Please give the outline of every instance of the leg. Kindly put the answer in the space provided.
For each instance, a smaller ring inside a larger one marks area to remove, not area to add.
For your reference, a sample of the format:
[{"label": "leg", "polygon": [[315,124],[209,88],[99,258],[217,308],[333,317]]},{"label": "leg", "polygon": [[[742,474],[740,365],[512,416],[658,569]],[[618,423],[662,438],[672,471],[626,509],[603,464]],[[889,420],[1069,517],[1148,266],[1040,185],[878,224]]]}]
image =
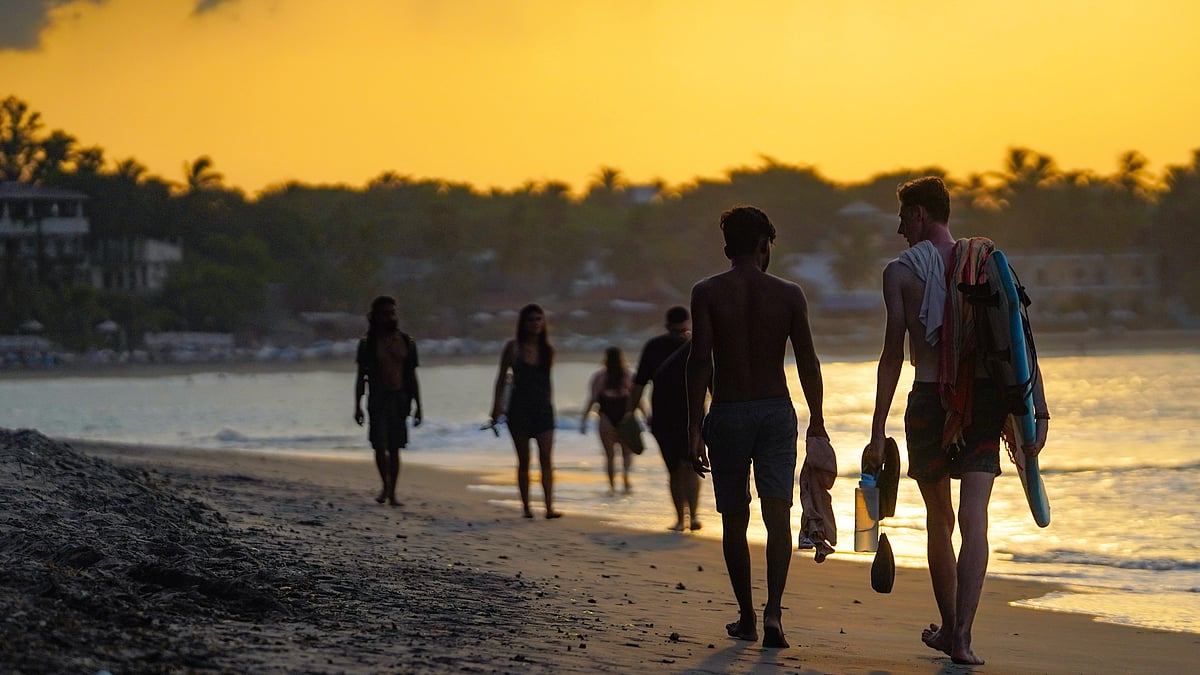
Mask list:
[{"label": "leg", "polygon": [[554,431],[550,430],[539,434],[536,438],[539,454],[539,460],[542,486],[544,494],[544,500],[546,511],[545,517],[549,519],[561,517],[561,513],[553,510],[553,477],[552,454],[554,435]]},{"label": "leg", "polygon": [[946,476],[935,482],[918,482],[927,511],[927,557],[935,599],[939,610],[941,625],[932,624],[922,635],[922,640],[932,648],[950,655],[953,644],[951,633],[956,622],[957,571],[952,539],[955,522],[954,511],[950,496],[950,478]]},{"label": "leg", "polygon": [[963,473],[960,488],[959,525],[962,543],[957,565],[957,586],[956,621],[953,625],[953,647],[950,655],[955,663],[981,665],[985,661],[975,655],[971,646],[971,631],[987,570],[989,552],[987,532],[988,528],[988,506],[995,476],[987,472],[972,471]]},{"label": "leg", "polygon": [[517,472],[517,481],[523,508],[523,515],[527,518],[532,518],[532,512],[530,508],[530,480],[529,476],[530,464],[530,438],[511,433],[518,461]]},{"label": "leg", "polygon": [[394,506],[398,504],[395,497],[395,489],[398,481],[400,470],[400,448],[395,448],[388,451],[388,472],[389,476],[388,489],[388,498],[389,504]]},{"label": "leg", "polygon": [[749,505],[722,513],[723,535],[722,546],[728,573],[739,608],[739,621],[727,625],[727,631],[730,636],[745,640],[757,641],[756,615],[754,610],[752,594],[750,554],[746,535],[749,519]]},{"label": "leg", "polygon": [[375,499],[376,502],[381,504],[385,502],[389,493],[389,488],[388,481],[390,473],[388,463],[387,451],[382,447],[376,447],[374,450],[376,466],[381,480],[382,486],[381,491]]},{"label": "leg", "polygon": [[674,531],[682,531],[684,527],[684,511],[686,504],[684,474],[696,475],[690,466],[680,463],[669,467],[669,489],[677,518],[675,523],[670,529]]},{"label": "leg", "polygon": [[698,508],[700,484],[700,478],[690,466],[684,466],[684,474],[683,489],[684,495],[690,514],[690,529],[694,531],[701,529],[701,524],[698,518]]},{"label": "leg", "polygon": [[761,498],[762,515],[767,532],[767,544],[766,548],[768,599],[764,611],[764,647],[784,648],[790,646],[784,637],[781,620],[782,612],[781,604],[791,558],[790,505],[784,500],[773,498]]},{"label": "leg", "polygon": [[622,443],[621,447],[623,466],[623,479],[624,491],[626,495],[631,494],[632,488],[630,481],[629,474],[633,460],[633,454],[631,450]]},{"label": "leg", "polygon": [[600,439],[605,456],[608,481],[610,486],[609,495],[615,494],[615,445],[617,441],[617,434],[615,429],[605,416],[601,415],[598,425],[598,435]]},{"label": "leg", "polygon": [[390,475],[386,450],[389,444],[387,425],[384,412],[378,409],[368,408],[369,422],[368,437],[374,451],[376,467],[380,477],[382,488],[375,501],[381,504],[385,502],[390,491],[388,480]]}]

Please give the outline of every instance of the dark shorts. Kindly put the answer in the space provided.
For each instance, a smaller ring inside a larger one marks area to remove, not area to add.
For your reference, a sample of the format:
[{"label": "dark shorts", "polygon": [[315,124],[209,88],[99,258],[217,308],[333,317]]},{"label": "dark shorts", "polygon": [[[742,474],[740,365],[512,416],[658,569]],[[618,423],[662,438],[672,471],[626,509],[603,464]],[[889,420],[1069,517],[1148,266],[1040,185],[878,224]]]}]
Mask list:
[{"label": "dark shorts", "polygon": [[708,447],[717,512],[735,511],[750,504],[749,476],[753,465],[755,483],[759,498],[773,498],[792,503],[797,453],[797,418],[791,401],[787,397],[755,401],[716,403],[712,405],[702,424],[702,437]]},{"label": "dark shorts", "polygon": [[693,470],[691,466],[686,420],[661,421],[656,415],[651,426],[651,431],[659,446],[662,457],[668,471],[673,471],[683,466],[689,471]]},{"label": "dark shorts", "polygon": [[548,431],[552,431],[555,427],[554,411],[552,405],[514,405],[510,404],[510,408],[507,413],[507,424],[512,435],[527,438],[533,438]]},{"label": "dark shorts", "polygon": [[964,445],[955,452],[948,452],[942,448],[942,435],[946,416],[935,382],[915,382],[909,397],[904,419],[909,461],[908,476],[922,483],[939,481],[948,475],[952,478],[961,478],[964,472],[982,472],[1000,475],[999,450],[1001,430],[1007,414],[1001,403],[998,391],[991,380],[976,380],[973,393],[972,412],[972,424],[964,433]]},{"label": "dark shorts", "polygon": [[407,419],[411,399],[401,392],[396,394],[378,394],[371,396],[368,402],[369,428],[369,440],[373,449],[383,451],[405,448],[408,440]]}]

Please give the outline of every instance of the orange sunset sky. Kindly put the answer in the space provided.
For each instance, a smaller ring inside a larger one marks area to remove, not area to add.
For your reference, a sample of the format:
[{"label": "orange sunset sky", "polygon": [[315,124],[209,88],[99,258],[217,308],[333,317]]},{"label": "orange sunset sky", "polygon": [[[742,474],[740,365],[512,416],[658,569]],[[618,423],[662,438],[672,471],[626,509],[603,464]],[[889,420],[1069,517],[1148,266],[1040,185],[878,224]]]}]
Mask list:
[{"label": "orange sunset sky", "polygon": [[286,181],[361,185],[383,171],[508,189],[529,181],[563,180],[579,192],[603,165],[619,168],[630,181],[666,180],[670,185],[723,176],[732,167],[758,165],[763,154],[785,163],[812,165],[830,179],[852,182],[892,169],[940,165],[956,176],[1002,168],[1007,147],[1024,146],[1053,156],[1061,167],[1112,173],[1121,151],[1144,152],[1153,170],[1187,162],[1200,143],[1200,4],[1192,0],[955,2],[863,0],[853,2],[650,0],[0,0],[0,97],[14,94],[42,113],[48,129],[63,128],[85,144],[103,146],[110,161],[132,156],[166,179],[180,180],[183,162],[208,154],[228,183],[251,192]]}]

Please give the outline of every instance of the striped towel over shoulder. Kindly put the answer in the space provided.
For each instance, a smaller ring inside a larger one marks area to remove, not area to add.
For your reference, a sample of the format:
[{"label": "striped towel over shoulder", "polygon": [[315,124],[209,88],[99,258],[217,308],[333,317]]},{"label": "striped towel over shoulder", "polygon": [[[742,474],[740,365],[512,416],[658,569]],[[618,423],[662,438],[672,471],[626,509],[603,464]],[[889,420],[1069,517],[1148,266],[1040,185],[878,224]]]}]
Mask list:
[{"label": "striped towel over shoulder", "polygon": [[946,415],[942,444],[943,448],[963,444],[963,431],[970,426],[977,351],[977,337],[975,332],[974,311],[959,288],[959,284],[975,285],[984,282],[984,264],[996,247],[988,237],[958,239],[953,250],[952,265],[948,278],[945,316],[941,331],[941,362],[939,376],[939,390]]}]

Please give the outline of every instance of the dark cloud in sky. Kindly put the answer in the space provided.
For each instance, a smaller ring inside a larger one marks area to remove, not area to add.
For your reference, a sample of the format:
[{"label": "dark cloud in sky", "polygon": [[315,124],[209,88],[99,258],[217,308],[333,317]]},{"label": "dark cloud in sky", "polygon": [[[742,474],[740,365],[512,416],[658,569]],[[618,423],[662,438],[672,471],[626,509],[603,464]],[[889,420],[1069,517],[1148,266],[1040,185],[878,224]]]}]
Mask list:
[{"label": "dark cloud in sky", "polygon": [[[50,24],[49,12],[57,7],[68,4],[73,0],[0,0],[0,50],[11,50],[26,51],[36,49],[39,44],[40,33]],[[101,4],[107,0],[86,0],[95,4]]]},{"label": "dark cloud in sky", "polygon": [[[0,50],[31,51],[39,48],[41,32],[51,24],[50,13],[56,8],[70,4],[74,1],[87,2],[98,5],[103,4],[108,0],[0,0]],[[195,0],[192,16],[197,16],[238,0]]]},{"label": "dark cloud in sky", "polygon": [[215,9],[222,5],[230,4],[238,0],[196,0],[195,7],[193,11],[193,14],[198,16]]}]

